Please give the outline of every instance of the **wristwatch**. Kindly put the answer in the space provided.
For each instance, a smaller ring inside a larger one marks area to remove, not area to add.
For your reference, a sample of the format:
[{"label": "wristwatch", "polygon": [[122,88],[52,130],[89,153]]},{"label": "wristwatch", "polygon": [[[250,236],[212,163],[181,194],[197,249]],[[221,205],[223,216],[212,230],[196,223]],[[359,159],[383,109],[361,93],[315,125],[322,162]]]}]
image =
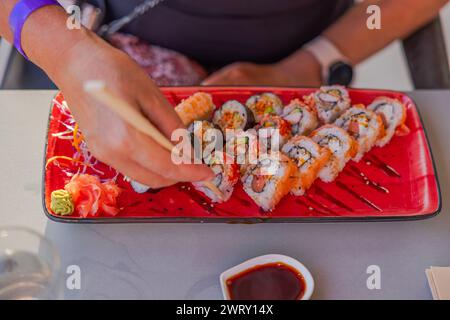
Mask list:
[{"label": "wristwatch", "polygon": [[304,49],[313,55],[317,60],[321,66],[323,82],[328,85],[338,84],[346,86],[351,84],[353,77],[353,68],[348,60],[331,41],[322,36],[319,36],[304,46]]}]

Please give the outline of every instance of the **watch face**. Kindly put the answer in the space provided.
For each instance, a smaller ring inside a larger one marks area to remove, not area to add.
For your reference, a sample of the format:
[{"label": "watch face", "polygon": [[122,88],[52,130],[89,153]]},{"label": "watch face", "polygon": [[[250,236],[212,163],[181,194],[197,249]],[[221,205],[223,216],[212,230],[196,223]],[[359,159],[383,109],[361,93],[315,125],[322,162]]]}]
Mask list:
[{"label": "watch face", "polygon": [[329,69],[329,75],[327,80],[327,84],[329,85],[333,85],[337,84],[347,86],[351,83],[353,76],[353,70],[352,66],[344,62],[340,61],[338,61],[331,65]]}]

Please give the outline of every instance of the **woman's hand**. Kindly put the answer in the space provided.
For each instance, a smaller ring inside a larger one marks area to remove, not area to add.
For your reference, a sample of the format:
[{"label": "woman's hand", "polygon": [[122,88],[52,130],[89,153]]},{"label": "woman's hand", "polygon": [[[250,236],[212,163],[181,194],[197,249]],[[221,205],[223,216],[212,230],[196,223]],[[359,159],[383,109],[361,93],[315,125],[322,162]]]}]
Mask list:
[{"label": "woman's hand", "polygon": [[83,91],[83,83],[88,80],[96,79],[105,81],[109,88],[141,112],[165,135],[170,139],[173,130],[182,127],[182,123],[172,107],[144,71],[126,55],[120,51],[113,48],[95,36],[91,35],[85,40],[78,43],[70,52],[70,59],[65,68],[60,68],[52,77],[62,91],[74,116],[80,127],[91,151],[96,158],[110,165],[123,174],[132,178],[153,188],[157,188],[171,185],[179,181],[201,181],[210,179],[214,177],[212,171],[204,165],[175,165],[171,160],[171,154],[152,139],[138,131],[124,121],[106,106],[93,99]]},{"label": "woman's hand", "polygon": [[203,85],[258,85],[281,86],[305,86],[316,87],[321,85],[320,67],[316,60],[307,52],[301,51],[275,64],[264,65],[260,65],[252,63],[240,62],[229,65],[212,74],[202,82]]}]

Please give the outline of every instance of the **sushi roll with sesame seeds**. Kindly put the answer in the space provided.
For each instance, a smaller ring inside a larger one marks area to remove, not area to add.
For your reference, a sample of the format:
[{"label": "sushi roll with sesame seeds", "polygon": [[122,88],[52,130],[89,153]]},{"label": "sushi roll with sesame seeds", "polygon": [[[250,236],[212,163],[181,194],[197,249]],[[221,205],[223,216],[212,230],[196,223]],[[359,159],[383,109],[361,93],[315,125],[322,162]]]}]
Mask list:
[{"label": "sushi roll with sesame seeds", "polygon": [[255,203],[265,211],[272,211],[282,198],[289,193],[296,180],[297,168],[290,158],[283,154],[278,152],[260,158],[257,164],[248,166],[244,174],[241,179],[244,190],[255,202]]},{"label": "sushi roll with sesame seeds", "polygon": [[325,165],[319,172],[320,179],[325,182],[332,182],[344,168],[347,162],[356,154],[358,147],[357,142],[343,129],[333,125],[324,125],[314,131],[311,135],[311,139],[321,146],[330,149],[331,155],[328,161]]},{"label": "sushi roll with sesame seeds", "polygon": [[280,115],[283,108],[283,104],[280,98],[276,95],[272,93],[263,93],[257,95],[251,96],[246,102],[246,106],[253,112],[254,116],[256,122],[258,122],[266,115]]},{"label": "sushi roll with sesame seeds", "polygon": [[262,143],[263,141],[269,150],[278,150],[290,139],[292,135],[291,130],[291,124],[280,116],[270,115],[265,115],[260,122],[255,128],[258,132],[259,139],[262,139]]},{"label": "sushi roll with sesame seeds", "polygon": [[356,105],[349,109],[336,120],[335,125],[344,129],[358,142],[358,150],[356,154],[352,159],[357,162],[361,160],[365,153],[369,151],[375,144],[377,140],[384,137],[385,129],[381,117],[372,111],[367,109],[362,105]]},{"label": "sushi roll with sesame seeds", "polygon": [[344,112],[349,108],[350,108],[351,104],[348,92],[345,87],[337,85],[331,86],[324,86],[322,87],[311,95],[305,98],[307,104],[314,107],[317,113],[319,119],[323,124],[327,124],[332,123]]},{"label": "sushi roll with sesame seeds", "polygon": [[212,170],[216,174],[214,179],[211,184],[215,185],[220,192],[222,197],[217,194],[215,190],[211,190],[208,185],[202,182],[193,182],[194,187],[199,191],[203,193],[214,202],[225,202],[230,198],[233,192],[235,184],[239,181],[239,167],[231,156],[221,151],[215,151],[205,162]]},{"label": "sushi roll with sesame seeds", "polygon": [[231,100],[226,102],[218,109],[214,112],[213,119],[213,123],[220,127],[224,133],[228,129],[239,129],[246,130],[254,126],[254,117],[252,111],[246,106],[235,100]]},{"label": "sushi roll with sesame seeds", "polygon": [[298,99],[292,99],[288,105],[283,108],[282,112],[281,117],[290,123],[291,125],[292,134],[295,135],[299,134],[302,135],[306,135],[308,134],[317,127],[318,123],[317,115],[315,110]]},{"label": "sushi roll with sesame seeds", "polygon": [[290,157],[298,169],[298,177],[296,182],[291,191],[292,194],[299,196],[303,195],[311,186],[318,176],[319,172],[326,164],[330,158],[332,152],[327,148],[323,148],[311,139],[304,136],[298,135],[291,138],[283,147],[281,151]]},{"label": "sushi roll with sesame seeds", "polygon": [[378,139],[376,143],[377,146],[382,147],[389,143],[395,134],[402,135],[409,132],[409,128],[405,125],[406,117],[406,108],[404,104],[397,99],[393,99],[386,97],[378,97],[366,108],[371,110],[381,117],[385,128],[385,136]]},{"label": "sushi roll with sesame seeds", "polygon": [[215,108],[212,97],[210,94],[202,92],[197,92],[183,101],[175,107],[175,110],[185,126],[187,126],[196,120],[209,120]]}]

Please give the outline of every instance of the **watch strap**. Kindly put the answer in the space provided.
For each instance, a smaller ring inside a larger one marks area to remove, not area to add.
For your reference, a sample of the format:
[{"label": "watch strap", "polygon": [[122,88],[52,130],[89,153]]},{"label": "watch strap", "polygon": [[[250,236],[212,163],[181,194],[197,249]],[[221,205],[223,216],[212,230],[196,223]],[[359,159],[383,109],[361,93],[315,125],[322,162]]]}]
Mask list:
[{"label": "watch strap", "polygon": [[322,75],[322,80],[326,82],[329,76],[330,68],[333,64],[340,61],[349,64],[348,60],[333,43],[323,36],[319,36],[304,46],[304,49],[310,53],[316,58],[319,63],[321,67]]}]

